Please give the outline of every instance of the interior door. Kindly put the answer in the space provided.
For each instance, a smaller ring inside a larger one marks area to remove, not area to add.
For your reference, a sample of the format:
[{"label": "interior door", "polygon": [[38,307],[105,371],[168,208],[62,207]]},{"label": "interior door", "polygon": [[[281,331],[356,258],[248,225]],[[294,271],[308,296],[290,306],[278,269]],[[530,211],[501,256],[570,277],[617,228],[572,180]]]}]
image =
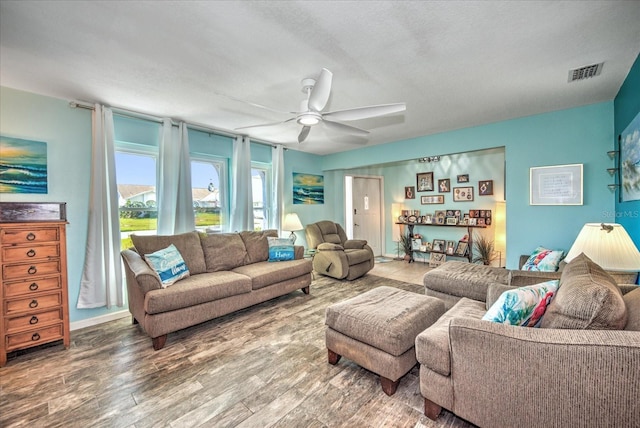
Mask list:
[{"label": "interior door", "polygon": [[366,239],[375,256],[382,256],[382,222],[381,213],[382,187],[380,178],[354,177],[353,182],[352,202],[353,210],[353,239]]}]

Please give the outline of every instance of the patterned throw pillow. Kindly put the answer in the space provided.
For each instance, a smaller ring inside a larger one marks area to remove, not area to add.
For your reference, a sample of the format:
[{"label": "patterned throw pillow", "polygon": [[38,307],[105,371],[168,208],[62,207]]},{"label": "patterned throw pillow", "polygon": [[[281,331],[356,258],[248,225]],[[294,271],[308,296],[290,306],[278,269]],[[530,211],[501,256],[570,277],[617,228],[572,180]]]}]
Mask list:
[{"label": "patterned throw pillow", "polygon": [[553,272],[557,271],[560,263],[564,257],[564,252],[560,250],[550,250],[543,247],[538,247],[531,255],[523,266],[521,270],[532,271],[538,271]]},{"label": "patterned throw pillow", "polygon": [[158,275],[161,281],[162,287],[165,288],[173,284],[179,280],[188,277],[190,273],[180,253],[172,243],[169,247],[162,249],[150,254],[145,254],[144,258],[150,266]]},{"label": "patterned throw pillow", "polygon": [[268,237],[269,253],[269,257],[268,261],[279,261],[294,260],[294,247],[291,240],[287,238],[282,238]]},{"label": "patterned throw pillow", "polygon": [[[488,310],[482,319],[499,323],[518,326],[527,326],[531,323],[534,328],[544,313],[544,310],[558,288],[559,280],[552,280],[538,284],[527,286],[505,291]],[[544,306],[540,303],[544,301]]]}]

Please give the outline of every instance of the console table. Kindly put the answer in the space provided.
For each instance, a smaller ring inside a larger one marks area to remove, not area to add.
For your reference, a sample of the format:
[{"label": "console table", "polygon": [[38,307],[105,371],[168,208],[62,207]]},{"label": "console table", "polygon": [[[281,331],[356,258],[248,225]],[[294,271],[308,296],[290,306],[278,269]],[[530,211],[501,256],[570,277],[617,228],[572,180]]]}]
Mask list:
[{"label": "console table", "polygon": [[[414,234],[414,226],[437,227],[449,227],[466,228],[467,231],[469,251],[467,258],[470,263],[473,257],[473,239],[472,228],[478,228],[480,229],[488,227],[484,225],[457,225],[435,224],[416,223],[400,222],[396,222],[397,225],[403,225],[408,227],[409,235],[410,238],[413,238]],[[414,251],[411,252],[409,263],[416,261],[414,260],[413,253]],[[423,253],[430,253],[430,251],[422,252]],[[461,256],[453,256],[456,257],[463,257]]]}]

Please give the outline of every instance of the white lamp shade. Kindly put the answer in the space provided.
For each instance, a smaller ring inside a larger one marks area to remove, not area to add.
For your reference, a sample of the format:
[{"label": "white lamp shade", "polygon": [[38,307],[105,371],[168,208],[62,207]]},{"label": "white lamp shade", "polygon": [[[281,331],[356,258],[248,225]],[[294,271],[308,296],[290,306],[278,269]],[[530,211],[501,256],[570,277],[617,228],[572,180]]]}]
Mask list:
[{"label": "white lamp shade", "polygon": [[[569,262],[582,253],[606,270],[616,272],[636,272],[640,271],[640,253],[628,234],[624,228],[619,224],[610,224],[586,223],[583,227],[566,257],[564,261]],[[609,226],[613,229],[608,231]]]},{"label": "white lamp shade", "polygon": [[296,231],[303,230],[303,227],[299,218],[296,213],[290,213],[286,215],[282,226],[282,230],[287,231],[292,231],[290,232]]}]

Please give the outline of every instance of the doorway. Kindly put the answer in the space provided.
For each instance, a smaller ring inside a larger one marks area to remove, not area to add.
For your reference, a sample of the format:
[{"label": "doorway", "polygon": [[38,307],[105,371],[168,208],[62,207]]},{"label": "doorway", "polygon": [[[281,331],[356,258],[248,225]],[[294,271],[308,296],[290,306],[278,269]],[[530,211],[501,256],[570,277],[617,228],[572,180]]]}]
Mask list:
[{"label": "doorway", "polygon": [[379,256],[383,255],[384,242],[383,223],[383,177],[355,176],[345,176],[345,182],[346,232],[348,236],[354,239],[361,239],[366,240],[372,249],[375,256]]}]

